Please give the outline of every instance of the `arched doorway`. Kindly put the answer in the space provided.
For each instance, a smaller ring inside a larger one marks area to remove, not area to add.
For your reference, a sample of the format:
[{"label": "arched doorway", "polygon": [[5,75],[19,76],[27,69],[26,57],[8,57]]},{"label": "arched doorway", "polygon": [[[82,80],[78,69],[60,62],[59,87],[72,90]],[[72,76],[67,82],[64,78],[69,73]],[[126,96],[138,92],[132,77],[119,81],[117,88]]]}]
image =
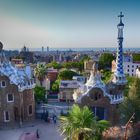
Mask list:
[{"label": "arched doorway", "polygon": [[107,117],[106,112],[107,114],[107,109],[103,107],[100,107],[95,106],[91,107],[92,110],[93,111],[95,116],[96,116],[98,120],[106,120],[107,119],[106,115]]}]

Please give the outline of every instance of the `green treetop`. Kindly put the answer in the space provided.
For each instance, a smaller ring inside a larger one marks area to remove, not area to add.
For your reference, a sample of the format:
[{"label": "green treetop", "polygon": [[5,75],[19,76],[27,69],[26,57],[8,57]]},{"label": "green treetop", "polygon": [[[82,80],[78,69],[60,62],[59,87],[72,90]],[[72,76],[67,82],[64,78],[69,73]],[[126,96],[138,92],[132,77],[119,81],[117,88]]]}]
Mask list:
[{"label": "green treetop", "polygon": [[73,75],[74,76],[78,76],[79,75],[75,72],[70,70],[65,70],[61,72],[60,72],[58,76],[58,79],[63,80],[72,80]]},{"label": "green treetop", "polygon": [[34,69],[34,73],[36,77],[37,77],[40,82],[41,87],[42,85],[42,83],[44,79],[46,72],[46,66],[42,64],[38,64],[36,68]]},{"label": "green treetop", "polygon": [[111,69],[112,61],[116,58],[112,55],[114,54],[108,53],[103,53],[99,59],[99,69],[104,69],[102,70],[107,69]]},{"label": "green treetop", "polygon": [[109,125],[107,121],[101,120],[103,121],[97,121],[93,113],[89,108],[85,106],[86,107],[80,108],[79,106],[75,105],[74,105],[70,111],[68,116],[64,116],[60,117],[60,129],[62,133],[63,134],[64,134],[66,140],[100,140],[102,135],[102,133],[108,126]]},{"label": "green treetop", "polygon": [[130,87],[127,97],[125,97],[124,101],[119,107],[119,108],[121,115],[121,119],[123,123],[126,123],[132,115],[134,113],[135,113],[135,117],[133,121],[133,122],[137,122],[140,121],[140,79],[138,78],[134,78],[134,81]]}]

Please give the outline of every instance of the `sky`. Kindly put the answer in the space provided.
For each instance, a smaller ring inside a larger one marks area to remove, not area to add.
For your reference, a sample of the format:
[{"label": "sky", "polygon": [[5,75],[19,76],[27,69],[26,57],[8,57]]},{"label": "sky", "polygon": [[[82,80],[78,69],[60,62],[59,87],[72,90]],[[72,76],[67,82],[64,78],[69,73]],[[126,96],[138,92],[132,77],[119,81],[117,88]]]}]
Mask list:
[{"label": "sky", "polygon": [[123,21],[125,25],[124,32],[124,47],[140,47],[140,0],[0,0],[0,40],[4,45],[4,49],[20,49],[25,45],[31,49],[44,47],[45,49],[48,45],[51,48],[100,48],[117,47],[117,25],[119,21],[118,14],[122,11],[124,15]]}]

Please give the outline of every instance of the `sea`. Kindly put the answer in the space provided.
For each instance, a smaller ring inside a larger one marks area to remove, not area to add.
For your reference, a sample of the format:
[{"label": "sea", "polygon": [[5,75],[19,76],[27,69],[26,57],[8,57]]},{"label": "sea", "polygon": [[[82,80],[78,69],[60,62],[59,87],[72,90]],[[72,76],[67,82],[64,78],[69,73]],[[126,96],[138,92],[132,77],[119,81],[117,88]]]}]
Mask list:
[{"label": "sea", "polygon": [[[49,47],[49,51],[52,52],[50,51],[54,52],[57,51],[62,52],[66,51],[67,52],[92,52],[90,51],[99,52],[108,52],[106,51],[112,52],[116,52],[117,48],[116,47],[112,48],[114,47],[99,48],[94,48],[96,47],[90,48],[87,47],[83,48],[75,48],[77,47],[73,48],[55,48]],[[130,48],[123,48],[124,52],[140,52],[140,47],[138,48],[137,46],[137,48],[132,47]],[[29,51],[41,52],[42,50],[41,48],[28,48]],[[13,49],[11,50],[4,50],[7,51],[21,51],[21,49]],[[47,48],[43,48],[45,49],[43,51],[46,52],[48,51]]]},{"label": "sea", "polygon": [[[84,47],[86,48],[49,48],[49,51],[78,51],[76,52],[87,51],[85,52],[90,51],[106,51],[104,52],[108,51],[112,52],[116,51],[117,48],[116,47],[112,48],[114,47],[107,48],[109,47],[105,48],[90,48]],[[140,48],[135,48],[131,47],[133,48],[123,48],[124,52],[130,52],[128,51],[135,52],[140,52]],[[40,49],[31,49],[31,51],[43,51]],[[48,50],[44,48],[44,51],[46,51]]]}]

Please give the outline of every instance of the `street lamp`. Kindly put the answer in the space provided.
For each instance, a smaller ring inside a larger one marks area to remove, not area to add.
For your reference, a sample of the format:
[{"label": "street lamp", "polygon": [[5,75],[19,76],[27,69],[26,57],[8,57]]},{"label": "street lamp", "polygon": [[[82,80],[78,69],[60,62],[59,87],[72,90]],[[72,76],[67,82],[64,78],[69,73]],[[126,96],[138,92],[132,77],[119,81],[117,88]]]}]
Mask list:
[{"label": "street lamp", "polygon": [[132,119],[133,121],[135,113],[133,113],[133,114],[128,121],[125,126],[125,129],[124,140],[127,140],[127,131],[129,124],[133,122]]}]

